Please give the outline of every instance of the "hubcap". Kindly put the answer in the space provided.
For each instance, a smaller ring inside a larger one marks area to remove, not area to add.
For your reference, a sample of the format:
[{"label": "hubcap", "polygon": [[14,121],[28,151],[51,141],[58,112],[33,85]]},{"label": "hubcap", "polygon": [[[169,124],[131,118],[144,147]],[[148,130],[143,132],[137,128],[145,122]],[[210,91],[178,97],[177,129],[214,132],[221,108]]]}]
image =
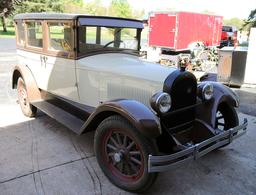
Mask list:
[{"label": "hubcap", "polygon": [[27,104],[27,93],[25,88],[24,87],[20,87],[19,92],[19,101],[22,107],[26,108]]},{"label": "hubcap", "polygon": [[121,153],[115,153],[114,155],[114,159],[116,163],[119,163],[121,161],[122,155]]}]

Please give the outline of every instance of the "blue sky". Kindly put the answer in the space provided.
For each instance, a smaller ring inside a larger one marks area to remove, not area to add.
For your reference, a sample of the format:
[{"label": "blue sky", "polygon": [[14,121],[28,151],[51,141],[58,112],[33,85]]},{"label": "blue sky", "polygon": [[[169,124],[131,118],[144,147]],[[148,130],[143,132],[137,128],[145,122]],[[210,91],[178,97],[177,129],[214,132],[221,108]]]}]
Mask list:
[{"label": "blue sky", "polygon": [[[144,9],[148,12],[150,11],[163,10],[163,11],[169,8],[173,9],[177,11],[184,11],[201,12],[207,10],[214,13],[218,15],[224,16],[224,18],[228,19],[236,17],[243,19],[247,18],[251,10],[256,9],[256,0],[127,0],[134,9]],[[108,5],[112,0],[100,0],[104,5]],[[89,2],[93,0],[84,0],[84,2]]]}]

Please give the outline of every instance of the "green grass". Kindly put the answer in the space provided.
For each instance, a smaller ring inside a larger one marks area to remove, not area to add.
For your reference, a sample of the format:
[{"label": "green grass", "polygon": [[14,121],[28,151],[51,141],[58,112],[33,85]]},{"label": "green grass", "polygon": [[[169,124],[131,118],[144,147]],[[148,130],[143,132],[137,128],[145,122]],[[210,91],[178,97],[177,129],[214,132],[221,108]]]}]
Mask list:
[{"label": "green grass", "polygon": [[15,36],[15,28],[13,27],[7,27],[7,32],[3,32],[3,30],[1,27],[0,34],[0,38],[14,38]]}]

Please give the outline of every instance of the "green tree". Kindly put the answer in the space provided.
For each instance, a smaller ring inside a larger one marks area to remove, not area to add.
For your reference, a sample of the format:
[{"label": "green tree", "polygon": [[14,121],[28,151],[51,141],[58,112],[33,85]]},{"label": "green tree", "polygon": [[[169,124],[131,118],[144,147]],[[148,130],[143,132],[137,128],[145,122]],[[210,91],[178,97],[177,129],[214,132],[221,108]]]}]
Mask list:
[{"label": "green tree", "polygon": [[230,19],[224,19],[223,22],[224,25],[229,25],[237,27],[237,29],[240,29],[240,31],[243,25],[244,25],[244,21],[238,18],[232,18]]},{"label": "green tree", "polygon": [[108,15],[114,16],[127,18],[131,18],[132,16],[132,9],[130,5],[127,0],[112,0],[110,5],[109,8]]},{"label": "green tree", "polygon": [[244,21],[244,23],[243,28],[247,30],[248,30],[252,27],[256,27],[256,9],[252,10],[247,19],[247,20]]},{"label": "green tree", "polygon": [[86,14],[97,15],[107,15],[107,8],[103,6],[100,0],[95,0],[91,2],[90,2],[86,4],[85,3],[84,10]]},{"label": "green tree", "polygon": [[1,0],[0,5],[0,15],[3,27],[3,31],[6,32],[7,32],[6,21],[6,17],[7,17],[12,14],[15,9],[15,5],[17,5],[21,4],[22,0]]},{"label": "green tree", "polygon": [[133,10],[132,13],[132,17],[138,19],[142,20],[145,19],[145,10],[143,9],[141,10]]},{"label": "green tree", "polygon": [[64,6],[64,12],[67,13],[84,13],[85,11],[84,7],[84,3],[83,0],[63,0],[65,1]]},{"label": "green tree", "polygon": [[64,7],[65,3],[64,0],[24,0],[21,5],[15,6],[15,13],[23,13],[40,12],[62,12],[64,11]]}]

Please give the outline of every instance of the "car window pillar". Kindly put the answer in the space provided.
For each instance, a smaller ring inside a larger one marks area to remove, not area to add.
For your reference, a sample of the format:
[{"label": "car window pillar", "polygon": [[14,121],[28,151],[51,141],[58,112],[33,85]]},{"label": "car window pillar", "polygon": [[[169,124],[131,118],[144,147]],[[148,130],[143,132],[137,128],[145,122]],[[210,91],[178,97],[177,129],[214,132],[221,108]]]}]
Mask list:
[{"label": "car window pillar", "polygon": [[99,44],[100,46],[101,42],[101,27],[97,27],[96,34],[96,44]]},{"label": "car window pillar", "polygon": [[114,46],[115,48],[119,48],[121,39],[121,29],[120,28],[116,28],[114,32]]}]

